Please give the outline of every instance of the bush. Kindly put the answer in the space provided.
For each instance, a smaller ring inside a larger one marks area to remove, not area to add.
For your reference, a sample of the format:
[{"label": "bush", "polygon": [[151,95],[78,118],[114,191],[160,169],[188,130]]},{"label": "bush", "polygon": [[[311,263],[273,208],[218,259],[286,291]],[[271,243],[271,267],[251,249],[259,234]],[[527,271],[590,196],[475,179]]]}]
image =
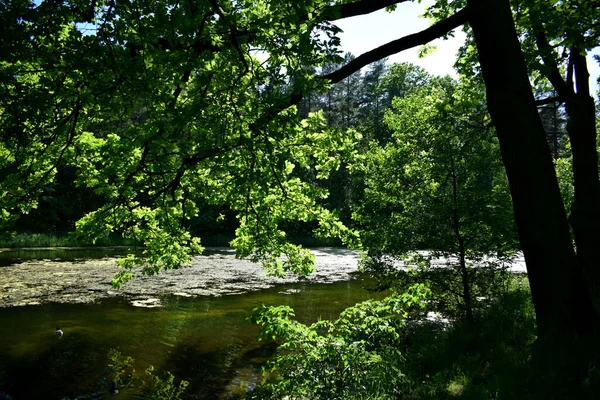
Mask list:
[{"label": "bush", "polygon": [[298,323],[291,308],[262,306],[255,310],[252,320],[263,327],[259,338],[277,340],[280,344],[275,357],[264,370],[263,382],[255,391],[245,394],[248,399],[415,399],[529,399],[530,381],[536,377],[531,362],[536,336],[535,315],[526,277],[512,275],[505,283],[506,291],[479,310],[475,324],[459,319],[449,322],[435,322],[424,319],[423,307],[431,303],[431,292],[422,284],[412,285],[404,295],[396,293],[380,301],[367,301],[346,309],[336,321],[319,321],[309,326]]},{"label": "bush", "polygon": [[257,391],[247,396],[259,399],[303,398],[308,399],[363,399],[367,398],[394,399],[398,396],[397,389],[405,378],[402,369],[404,358],[401,352],[401,338],[410,310],[423,307],[429,294],[424,285],[413,285],[405,294],[394,294],[380,301],[369,300],[348,308],[334,321],[322,320],[308,326],[293,320],[294,311],[288,306],[270,307],[262,306],[254,310],[252,321],[263,326],[259,339],[273,339],[281,342],[274,360],[265,368],[264,381]]}]

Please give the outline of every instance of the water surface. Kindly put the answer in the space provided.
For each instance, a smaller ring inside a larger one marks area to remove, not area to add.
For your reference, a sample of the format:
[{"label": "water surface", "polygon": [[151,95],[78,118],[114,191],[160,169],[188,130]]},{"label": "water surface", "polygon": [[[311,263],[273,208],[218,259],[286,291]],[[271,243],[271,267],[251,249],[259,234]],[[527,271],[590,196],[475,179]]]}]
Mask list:
[{"label": "water surface", "polygon": [[[5,296],[0,309],[0,392],[8,393],[15,399],[56,399],[107,392],[102,385],[107,374],[107,352],[113,347],[136,359],[136,369],[142,371],[150,364],[191,382],[188,392],[189,398],[208,399],[226,398],[231,389],[240,385],[251,386],[257,382],[259,368],[274,350],[273,344],[257,342],[254,338],[259,329],[247,320],[252,308],[262,303],[270,305],[288,304],[294,308],[299,321],[311,322],[321,318],[333,318],[346,307],[371,297],[364,288],[364,278],[356,274],[356,254],[340,249],[319,249],[315,251],[317,258],[317,272],[310,280],[301,282],[291,277],[283,281],[266,277],[260,267],[245,260],[237,260],[229,249],[215,249],[210,255],[196,258],[192,267],[128,284],[122,292],[110,289],[110,278],[115,271],[114,259],[55,261],[45,256],[43,260],[30,260],[0,268],[0,287]],[[57,325],[65,332],[61,339],[53,335]],[[123,392],[110,398],[129,398],[132,392]]]}]

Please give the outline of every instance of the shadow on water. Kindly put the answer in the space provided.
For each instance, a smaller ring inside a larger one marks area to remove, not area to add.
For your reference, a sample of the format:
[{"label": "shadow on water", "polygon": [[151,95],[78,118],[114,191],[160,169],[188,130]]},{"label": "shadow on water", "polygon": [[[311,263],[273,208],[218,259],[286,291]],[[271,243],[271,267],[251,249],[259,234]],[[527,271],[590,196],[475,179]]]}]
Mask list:
[{"label": "shadow on water", "polygon": [[[61,305],[48,305],[43,307],[25,307],[2,310],[0,332],[2,339],[0,346],[0,390],[10,394],[16,399],[61,398],[70,394],[85,393],[92,393],[106,371],[98,366],[106,365],[106,344],[93,340],[86,331],[76,326],[66,316],[72,313],[72,307]],[[64,321],[63,329],[69,329],[69,335],[62,338],[57,337],[54,333],[58,321]]]},{"label": "shadow on water", "polygon": [[186,398],[217,400],[225,398],[230,391],[241,386],[248,388],[254,388],[259,380],[261,368],[274,353],[277,347],[274,342],[259,344],[246,344],[242,343],[234,344],[225,349],[208,352],[203,352],[194,346],[184,345],[176,346],[171,353],[171,357],[165,362],[165,369],[170,371],[179,379],[184,379],[191,383],[186,392]]},{"label": "shadow on water", "polygon": [[102,350],[82,336],[76,334],[69,340],[59,340],[53,336],[41,341],[45,342],[42,349],[38,349],[39,352],[17,360],[9,355],[3,355],[0,367],[3,371],[0,384],[4,391],[13,395],[15,399],[61,398],[65,396],[74,396],[78,393],[92,393],[98,390],[99,383],[105,375],[105,371],[96,367],[106,363]]}]

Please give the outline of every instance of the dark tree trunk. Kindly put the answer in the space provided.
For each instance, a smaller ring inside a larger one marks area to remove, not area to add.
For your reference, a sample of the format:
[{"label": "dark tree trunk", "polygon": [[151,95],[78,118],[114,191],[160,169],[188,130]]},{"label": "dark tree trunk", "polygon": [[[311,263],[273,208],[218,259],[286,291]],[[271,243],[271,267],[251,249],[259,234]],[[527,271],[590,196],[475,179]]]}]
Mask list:
[{"label": "dark tree trunk", "polygon": [[600,310],[600,269],[597,252],[600,247],[600,190],[598,170],[598,159],[596,147],[595,104],[589,92],[589,76],[586,60],[576,49],[572,49],[572,58],[577,82],[576,93],[572,93],[566,100],[566,109],[568,117],[567,130],[570,138],[573,157],[573,165],[575,197],[570,217],[570,221],[574,232],[577,250],[577,257],[583,269],[588,287],[594,303],[596,310]]},{"label": "dark tree trunk", "polygon": [[[457,241],[459,252],[459,269],[460,269],[463,292],[462,296],[464,301],[465,313],[465,318],[470,322],[474,322],[471,288],[469,276],[466,261],[466,251],[464,243],[464,239],[460,231],[460,223],[457,209],[455,206],[453,218],[454,229]],[[456,177],[454,180],[455,200],[456,198]]]},{"label": "dark tree trunk", "polygon": [[[538,23],[536,37],[537,45],[545,65],[546,76],[552,84],[560,97],[566,101],[566,109],[568,117],[567,130],[571,143],[571,149],[573,157],[573,165],[575,197],[570,216],[570,222],[574,232],[577,249],[577,259],[585,277],[585,281],[596,310],[600,314],[600,273],[599,264],[595,256],[596,249],[600,246],[600,188],[598,172],[598,159],[596,147],[595,105],[589,91],[589,76],[586,60],[576,46],[572,46],[566,82],[562,77],[555,59],[556,53],[547,38],[542,25]],[[576,88],[573,87],[573,75],[575,75]]]},{"label": "dark tree trunk", "polygon": [[473,305],[471,293],[470,282],[468,271],[466,263],[466,253],[464,245],[464,241],[462,237],[458,233],[459,239],[459,257],[460,255],[459,264],[463,289],[463,297],[464,301],[465,313],[466,320],[472,323],[474,322]]},{"label": "dark tree trunk", "polygon": [[497,133],[511,191],[516,222],[527,267],[540,336],[558,341],[570,341],[577,335],[589,336],[595,315],[585,288],[582,272],[577,263],[569,231],[569,227],[543,126],[536,109],[527,71],[515,29],[508,0],[469,0],[470,20],[478,50],[481,68],[486,86],[487,102]]},{"label": "dark tree trunk", "polygon": [[453,206],[453,217],[452,221],[458,247],[459,259],[459,269],[460,269],[463,292],[462,296],[464,301],[465,315],[466,320],[472,323],[474,322],[471,288],[469,276],[466,261],[466,251],[464,242],[464,238],[461,232],[461,227],[459,213],[458,188],[457,175],[456,168],[452,154],[450,154],[452,172]]}]

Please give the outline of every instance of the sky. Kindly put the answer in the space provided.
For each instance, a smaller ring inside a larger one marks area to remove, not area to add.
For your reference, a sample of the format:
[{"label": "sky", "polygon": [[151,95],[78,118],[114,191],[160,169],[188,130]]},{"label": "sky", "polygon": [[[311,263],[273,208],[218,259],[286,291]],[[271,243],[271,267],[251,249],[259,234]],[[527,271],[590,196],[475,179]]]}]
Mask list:
[{"label": "sky", "polygon": [[[430,25],[430,21],[419,17],[429,5],[433,4],[435,0],[424,0],[421,4],[410,2],[399,4],[396,11],[389,13],[382,10],[367,15],[344,19],[335,23],[344,31],[339,34],[343,51],[352,53],[356,56],[373,49],[390,41],[425,29]],[[436,75],[444,75],[449,74],[456,77],[453,67],[457,51],[464,41],[465,35],[459,28],[455,32],[455,37],[445,41],[440,39],[430,43],[437,47],[437,51],[422,58],[418,58],[418,48],[414,48],[389,57],[389,62],[409,62],[421,66],[430,73]],[[589,54],[588,59],[588,67],[591,75],[590,82],[592,94],[598,94],[598,84],[597,80],[600,74],[600,65]],[[600,55],[600,47],[591,53]]]}]

